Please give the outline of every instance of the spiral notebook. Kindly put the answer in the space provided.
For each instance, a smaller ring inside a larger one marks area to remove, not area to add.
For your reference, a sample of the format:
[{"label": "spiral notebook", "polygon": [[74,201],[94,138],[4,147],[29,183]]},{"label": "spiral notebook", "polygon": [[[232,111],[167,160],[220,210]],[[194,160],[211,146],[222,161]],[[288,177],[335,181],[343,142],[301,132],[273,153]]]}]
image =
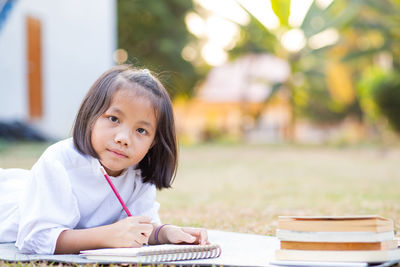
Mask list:
[{"label": "spiral notebook", "polygon": [[178,245],[166,244],[164,245],[145,246],[140,248],[111,248],[105,249],[85,250],[80,252],[80,255],[88,259],[101,261],[132,262],[148,262],[152,263],[157,262],[161,262],[198,259],[215,258],[220,256],[221,252],[221,248],[218,244],[204,245]]}]

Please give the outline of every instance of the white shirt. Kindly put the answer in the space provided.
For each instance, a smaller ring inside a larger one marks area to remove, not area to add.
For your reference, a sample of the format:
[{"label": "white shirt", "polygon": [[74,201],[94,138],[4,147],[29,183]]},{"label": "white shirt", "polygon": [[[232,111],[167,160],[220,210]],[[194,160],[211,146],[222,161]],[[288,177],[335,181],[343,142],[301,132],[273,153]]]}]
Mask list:
[{"label": "white shirt", "polygon": [[[0,242],[16,242],[16,246],[24,253],[53,254],[59,234],[66,229],[84,229],[113,223],[127,216],[121,205],[100,170],[100,164],[98,160],[90,156],[80,154],[74,147],[72,138],[59,142],[49,147],[30,170],[14,169],[0,169]],[[132,166],[126,170],[118,177],[110,177],[114,185],[131,212],[133,216],[144,215],[151,217],[153,223],[160,224],[158,213],[159,205],[156,201],[156,187],[149,183],[143,183],[140,172]]]}]

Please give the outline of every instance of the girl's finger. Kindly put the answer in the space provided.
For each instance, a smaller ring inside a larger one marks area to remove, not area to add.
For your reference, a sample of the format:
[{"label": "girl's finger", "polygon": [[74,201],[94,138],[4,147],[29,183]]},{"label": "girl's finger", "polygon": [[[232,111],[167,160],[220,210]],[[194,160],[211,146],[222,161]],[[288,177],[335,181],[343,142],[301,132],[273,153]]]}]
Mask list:
[{"label": "girl's finger", "polygon": [[151,234],[153,231],[153,225],[151,224],[138,224],[140,225],[136,225],[132,226],[131,231],[134,232],[138,232],[142,235],[148,238]]},{"label": "girl's finger", "polygon": [[142,234],[138,236],[136,242],[140,244],[140,245],[147,244],[148,242],[149,237]]},{"label": "girl's finger", "polygon": [[181,227],[181,230],[189,234],[196,235],[194,236],[199,236],[199,233],[201,229],[199,228],[185,227]]},{"label": "girl's finger", "polygon": [[196,242],[197,238],[196,237],[182,231],[180,237],[179,236],[180,242],[188,243],[192,243]]},{"label": "girl's finger", "polygon": [[200,233],[200,238],[199,242],[201,245],[205,245],[209,243],[208,240],[208,235],[206,230],[201,230]]},{"label": "girl's finger", "polygon": [[182,227],[182,231],[192,235],[193,236],[195,236],[199,244],[203,245],[208,243],[208,237],[207,232],[205,229],[195,228],[184,227],[183,229]]},{"label": "girl's finger", "polygon": [[139,237],[139,240],[134,240],[135,245],[132,247],[142,247],[145,242],[141,241]]}]

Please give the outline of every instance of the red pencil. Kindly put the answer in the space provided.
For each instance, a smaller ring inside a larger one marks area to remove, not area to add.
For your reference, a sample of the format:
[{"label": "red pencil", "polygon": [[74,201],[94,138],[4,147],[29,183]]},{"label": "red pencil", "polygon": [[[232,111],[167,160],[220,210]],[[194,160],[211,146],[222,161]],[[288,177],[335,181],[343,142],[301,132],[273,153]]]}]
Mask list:
[{"label": "red pencil", "polygon": [[119,194],[117,190],[114,186],[107,173],[103,167],[102,165],[100,168],[100,169],[106,179],[120,203],[128,216],[132,216],[128,208]]}]

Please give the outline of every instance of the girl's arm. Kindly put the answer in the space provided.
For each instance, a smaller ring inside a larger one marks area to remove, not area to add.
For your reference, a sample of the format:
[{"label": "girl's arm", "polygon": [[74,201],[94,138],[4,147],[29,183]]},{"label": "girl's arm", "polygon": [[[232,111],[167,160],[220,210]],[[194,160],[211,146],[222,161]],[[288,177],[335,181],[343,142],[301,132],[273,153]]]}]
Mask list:
[{"label": "girl's arm", "polygon": [[140,247],[144,244],[148,243],[149,238],[153,231],[153,225],[150,223],[151,219],[145,216],[132,216],[112,224],[103,226],[86,229],[69,229],[61,232],[57,240],[55,254],[63,254],[78,253],[82,250],[91,249],[115,247]]}]

